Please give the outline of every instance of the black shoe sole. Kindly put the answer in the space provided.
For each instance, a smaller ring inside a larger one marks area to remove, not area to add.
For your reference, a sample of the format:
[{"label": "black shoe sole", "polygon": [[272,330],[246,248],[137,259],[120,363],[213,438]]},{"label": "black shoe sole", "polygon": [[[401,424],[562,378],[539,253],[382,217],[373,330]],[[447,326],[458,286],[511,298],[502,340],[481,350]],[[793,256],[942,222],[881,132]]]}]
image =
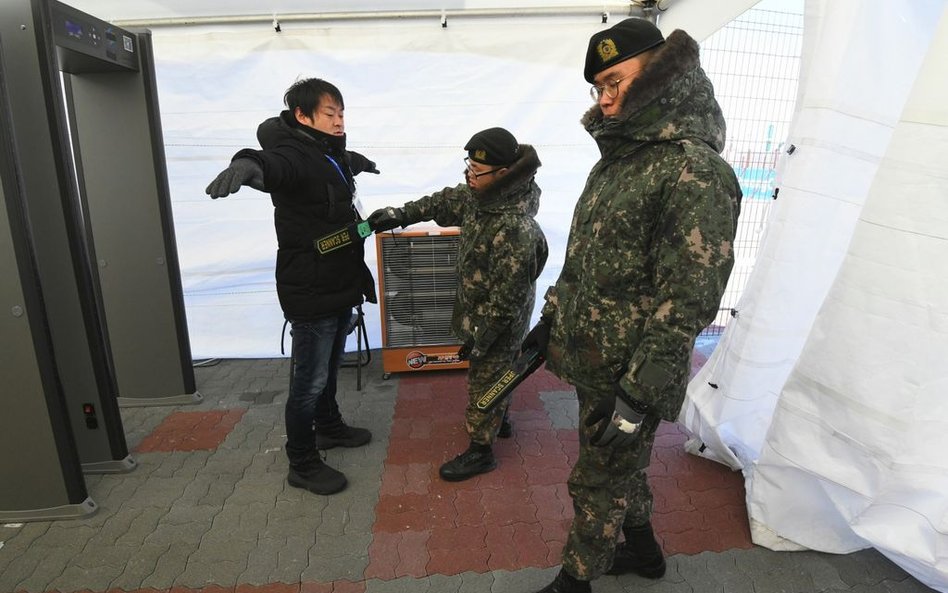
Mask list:
[{"label": "black shoe sole", "polygon": [[445,475],[443,472],[439,471],[439,475],[442,480],[449,482],[458,482],[463,481],[494,470],[497,466],[496,461],[494,464],[481,470],[475,472],[463,474],[451,474]]},{"label": "black shoe sole", "polygon": [[332,438],[324,438],[316,437],[315,444],[316,448],[322,450],[329,450],[337,447],[354,448],[364,446],[371,442],[371,438],[363,442],[356,442],[354,443],[331,439]]},{"label": "black shoe sole", "polygon": [[658,567],[643,567],[620,569],[610,568],[605,574],[614,576],[626,574],[634,574],[647,579],[660,579],[666,574],[666,563],[663,561]]},{"label": "black shoe sole", "polygon": [[341,485],[326,489],[317,489],[302,481],[297,481],[290,477],[287,477],[287,482],[291,487],[303,489],[315,494],[322,495],[330,495],[341,491],[346,488],[348,481],[343,481]]}]

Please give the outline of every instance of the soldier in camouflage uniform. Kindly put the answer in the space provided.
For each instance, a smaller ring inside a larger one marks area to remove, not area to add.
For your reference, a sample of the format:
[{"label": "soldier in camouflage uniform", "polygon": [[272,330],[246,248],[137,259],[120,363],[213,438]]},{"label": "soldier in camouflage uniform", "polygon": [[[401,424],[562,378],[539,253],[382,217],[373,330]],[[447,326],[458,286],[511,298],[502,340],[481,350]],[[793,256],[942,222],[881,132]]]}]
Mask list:
[{"label": "soldier in camouflage uniform", "polygon": [[441,466],[440,475],[446,481],[460,481],[497,468],[492,445],[502,425],[509,436],[509,423],[506,418],[507,401],[485,414],[473,405],[479,396],[492,385],[515,358],[528,328],[535,301],[535,283],[546,262],[548,248],[544,235],[534,218],[538,210],[540,190],[534,180],[540,162],[533,146],[518,143],[511,133],[501,128],[490,128],[474,135],[464,148],[467,152],[465,176],[466,183],[444,189],[398,208],[389,207],[376,210],[368,219],[376,232],[431,219],[443,226],[461,226],[457,265],[458,286],[452,321],[452,330],[462,343],[458,358],[470,360],[468,379],[469,402],[465,412],[466,427],[471,443],[466,451]]},{"label": "soldier in camouflage uniform", "polygon": [[580,454],[567,483],[576,513],[562,553],[562,567],[554,581],[538,593],[579,593],[591,591],[590,582],[603,574],[635,573],[652,579],[664,576],[665,561],[650,524],[652,499],[645,473],[659,420],[675,421],[684,399],[695,336],[714,319],[733,263],[732,245],[742,195],[732,168],[719,156],[725,141],[725,124],[711,84],[700,66],[698,43],[680,29],[665,38],[649,21],[632,17],[591,36],[584,72],[596,104],[585,115],[581,122],[600,147],[601,159],[594,165],[574,211],[563,270],[547,294],[540,322],[529,332],[523,349],[536,344],[547,356],[547,368],[576,387],[579,403]]}]

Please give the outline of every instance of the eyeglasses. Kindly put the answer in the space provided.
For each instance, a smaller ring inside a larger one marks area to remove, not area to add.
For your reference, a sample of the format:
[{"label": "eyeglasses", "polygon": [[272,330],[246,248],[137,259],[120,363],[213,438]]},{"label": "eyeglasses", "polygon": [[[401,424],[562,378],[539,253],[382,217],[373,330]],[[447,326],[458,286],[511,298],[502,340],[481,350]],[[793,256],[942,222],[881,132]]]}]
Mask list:
[{"label": "eyeglasses", "polygon": [[478,173],[473,169],[471,161],[469,157],[466,157],[463,159],[467,172],[475,179],[500,171],[503,167],[479,173]]},{"label": "eyeglasses", "polygon": [[630,77],[639,71],[637,69],[636,71],[618,79],[605,83],[602,85],[594,85],[590,87],[590,95],[594,101],[598,102],[603,93],[610,98],[616,98],[618,95],[620,82]]}]

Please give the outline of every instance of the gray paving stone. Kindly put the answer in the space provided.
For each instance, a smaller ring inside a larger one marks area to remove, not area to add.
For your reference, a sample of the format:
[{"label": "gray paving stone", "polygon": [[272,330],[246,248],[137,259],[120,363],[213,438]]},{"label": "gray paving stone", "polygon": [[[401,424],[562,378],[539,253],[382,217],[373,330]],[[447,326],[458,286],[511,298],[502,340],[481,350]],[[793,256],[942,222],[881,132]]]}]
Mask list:
[{"label": "gray paving stone", "polygon": [[110,546],[124,534],[128,531],[134,521],[140,512],[140,510],[129,506],[122,506],[113,511],[100,509],[100,511],[106,519],[92,536],[88,538],[87,543],[96,546],[106,547]]},{"label": "gray paving stone", "polygon": [[0,526],[0,542],[4,543],[0,549],[0,575],[4,574],[10,563],[27,552],[35,540],[47,532],[52,523],[34,523],[12,524]]},{"label": "gray paving stone", "polygon": [[52,523],[45,532],[34,540],[37,545],[55,547],[66,547],[82,549],[90,539],[96,535],[96,529],[79,521],[61,521]]},{"label": "gray paving stone", "polygon": [[188,560],[188,565],[195,563],[213,564],[218,562],[232,564],[240,569],[232,571],[234,580],[237,575],[246,570],[248,559],[256,545],[256,541],[249,541],[229,536],[225,533],[216,533],[208,532],[201,540],[199,546],[191,555]]},{"label": "gray paving stone", "polygon": [[461,584],[460,579],[453,577],[440,577],[440,574],[424,578],[403,578],[387,581],[372,579],[366,581],[365,593],[425,593],[429,592],[448,593],[458,593]]},{"label": "gray paving stone", "polygon": [[89,569],[75,565],[67,566],[61,575],[49,582],[46,586],[46,590],[73,591],[84,589],[95,591],[104,591],[108,589],[112,581],[122,573],[123,567],[105,564]]},{"label": "gray paving stone", "polygon": [[922,583],[912,576],[906,576],[906,578],[900,581],[892,580],[884,581],[890,593],[933,593],[933,589]]},{"label": "gray paving stone", "polygon": [[813,580],[815,590],[822,591],[834,588],[847,587],[846,583],[841,578],[839,572],[828,560],[832,555],[815,552],[804,551],[793,553],[799,555],[799,560],[806,568]]},{"label": "gray paving stone", "polygon": [[[461,579],[458,593],[478,593],[487,591],[491,591],[495,580],[493,573],[464,572],[457,576]],[[527,569],[533,571],[536,569]]]},{"label": "gray paving stone", "polygon": [[182,467],[185,462],[188,452],[163,452],[159,453],[149,453],[139,454],[137,460],[142,467],[147,468],[142,474],[147,475],[147,479],[166,478],[174,477],[177,471]]},{"label": "gray paving stone", "polygon": [[308,537],[312,543],[315,539],[316,530],[321,526],[323,511],[327,503],[328,497],[321,497],[293,488],[286,488],[300,494],[299,500],[286,499],[278,500],[275,506],[268,515],[266,528],[262,531],[262,535],[272,537]]},{"label": "gray paving stone", "polygon": [[567,429],[576,428],[578,424],[578,400],[577,402],[575,391],[570,390],[568,391],[555,391],[541,392],[539,396],[550,418],[551,424],[554,429]]},{"label": "gray paving stone", "polygon": [[141,586],[144,589],[152,588],[160,590],[170,588],[184,571],[190,555],[197,547],[198,543],[183,539],[171,544],[159,557],[154,572],[143,579]]},{"label": "gray paving stone", "polygon": [[[491,574],[492,580],[489,590],[493,593],[530,592],[538,590],[551,582],[559,571],[559,567],[543,569],[527,569],[516,571],[495,571]],[[466,592],[471,589],[464,588],[468,583],[470,573],[463,573],[464,582],[461,591]]]},{"label": "gray paving stone", "polygon": [[173,550],[178,544],[187,544],[190,549],[196,549],[204,535],[211,526],[212,516],[182,523],[174,523],[163,520],[159,522],[154,531],[146,536],[144,543],[151,545],[166,547]]},{"label": "gray paving stone", "polygon": [[[136,551],[109,585],[109,589],[120,589],[124,591],[133,591],[141,587],[146,578],[153,574],[158,565],[158,561],[167,551],[170,546],[150,544],[145,544]],[[89,589],[98,590],[98,588],[91,587]]]},{"label": "gray paving stone", "polygon": [[[353,541],[343,541],[337,538],[317,538],[316,544],[310,548],[307,565],[301,573],[301,578],[304,582],[308,581],[361,580],[368,563],[368,545],[371,541],[371,535],[361,537],[353,537]],[[346,555],[339,552],[339,543],[351,552]]]},{"label": "gray paving stone", "polygon": [[204,562],[189,560],[186,568],[174,581],[174,586],[196,588],[200,588],[211,585],[217,585],[223,587],[235,587],[238,577],[246,568],[246,563],[232,560],[220,560],[212,562]]},{"label": "gray paving stone", "polygon": [[152,474],[135,493],[133,497],[125,503],[135,508],[141,508],[154,507],[162,509],[168,509],[180,498],[192,479],[188,477],[173,477],[173,471],[164,476]]},{"label": "gray paving stone", "polygon": [[220,512],[221,508],[213,505],[190,505],[177,503],[171,506],[161,518],[159,522],[159,528],[178,525],[187,527],[202,526],[206,529],[209,529],[215,515]]},{"label": "gray paving stone", "polygon": [[252,453],[238,449],[223,449],[219,448],[212,455],[208,457],[205,469],[202,475],[234,479],[241,477],[250,463]]},{"label": "gray paving stone", "polygon": [[[676,571],[687,583],[694,585],[700,583],[703,589],[707,589],[708,593],[716,592],[721,593],[754,593],[754,587],[753,582],[747,574],[739,570],[734,558],[711,553],[703,553],[695,556],[685,557],[675,557]],[[636,576],[629,576],[628,579],[637,579],[646,580]]]},{"label": "gray paving stone", "polygon": [[181,458],[182,462],[175,471],[172,477],[179,478],[185,478],[191,481],[204,471],[206,466],[207,461],[211,454],[211,451],[191,451],[189,452],[175,452],[168,455]]},{"label": "gray paving stone", "polygon": [[[746,571],[753,581],[755,590],[759,593],[811,593],[816,590],[815,584],[802,559],[794,553],[770,554],[766,553],[761,550],[753,550],[749,552],[757,557],[752,564],[753,568]],[[746,567],[742,562],[738,562],[740,568]]]},{"label": "gray paving stone", "polygon": [[211,506],[222,508],[227,498],[233,494],[234,486],[233,480],[222,479],[221,476],[203,474],[198,476],[188,484],[182,496],[178,499],[177,504],[187,504],[199,506]]},{"label": "gray paving stone", "polygon": [[120,477],[116,476],[113,477],[113,483],[106,493],[101,495],[97,493],[90,493],[99,506],[97,513],[104,513],[115,512],[127,501],[132,498],[140,487],[147,479],[147,471],[142,471],[137,470],[130,474],[124,474]]},{"label": "gray paving stone", "polygon": [[22,554],[9,558],[2,570],[0,570],[0,591],[13,591],[18,589],[20,584],[32,575],[41,561],[40,557],[32,552],[29,554]]},{"label": "gray paving stone", "polygon": [[[662,579],[661,580],[644,582],[647,579],[618,579],[617,583],[623,588],[619,589],[624,593],[628,593],[640,591],[646,591],[649,593],[693,593],[705,591],[705,584],[700,581],[697,583],[690,583],[686,581],[675,582]],[[718,591],[719,589],[709,587],[708,591]]]},{"label": "gray paving stone", "polygon": [[8,590],[15,591],[22,589],[28,591],[47,591],[51,582],[59,577],[80,551],[78,547],[52,547],[35,544],[30,548],[30,560],[26,560],[20,567],[17,562],[11,563],[7,570],[16,574],[25,575]]},{"label": "gray paving stone", "polygon": [[311,533],[309,537],[295,536],[286,538],[285,543],[279,552],[278,561],[278,568],[279,574],[288,575],[294,575],[298,583],[302,577],[302,574],[308,565],[309,559],[309,551],[315,541],[315,535]]},{"label": "gray paving stone", "polygon": [[211,538],[220,537],[237,539],[250,542],[256,542],[260,533],[267,527],[267,512],[270,507],[266,504],[253,503],[254,504],[238,505],[227,504],[214,518],[212,526],[208,531],[206,537]]},{"label": "gray paving stone", "polygon": [[248,477],[270,474],[277,475],[280,480],[285,480],[288,468],[287,461],[281,444],[274,445],[269,438],[267,442],[261,448],[261,450],[254,454],[246,470],[244,475]]},{"label": "gray paving stone", "polygon": [[277,538],[259,537],[255,546],[247,561],[247,567],[237,578],[238,583],[253,585],[261,585],[274,582],[285,583],[292,583],[299,582],[299,577],[302,565],[296,571],[282,569],[280,565],[280,555],[286,547],[286,538]]},{"label": "gray paving stone", "polygon": [[875,549],[865,549],[854,553],[842,555],[826,555],[826,561],[839,571],[840,577],[844,582],[850,585],[874,585],[885,580],[902,581],[908,574]]},{"label": "gray paving stone", "polygon": [[167,512],[166,507],[152,507],[138,508],[132,507],[132,511],[138,511],[125,532],[115,539],[115,544],[121,546],[137,546],[144,542],[148,536],[154,532],[160,520]]}]

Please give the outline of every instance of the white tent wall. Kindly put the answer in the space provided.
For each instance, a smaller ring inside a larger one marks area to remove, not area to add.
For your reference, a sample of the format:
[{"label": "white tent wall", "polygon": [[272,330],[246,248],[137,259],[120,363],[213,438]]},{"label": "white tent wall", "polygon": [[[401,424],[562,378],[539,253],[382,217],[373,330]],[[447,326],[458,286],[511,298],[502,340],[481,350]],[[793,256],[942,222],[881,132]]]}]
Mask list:
[{"label": "white tent wall", "polygon": [[797,148],[778,167],[779,192],[754,269],[738,305],[736,314],[708,362],[691,382],[680,420],[696,437],[695,446],[704,445],[702,454],[737,469],[752,465],[758,455],[780,391],[798,357],[818,311],[838,271],[875,174],[931,40],[943,0],[928,0],[899,5],[897,19],[888,0],[808,0],[806,5],[804,55],[797,111],[788,142]]},{"label": "white tent wall", "polygon": [[710,361],[693,381],[681,419],[700,439],[708,456],[744,470],[753,540],[774,550],[807,548],[840,553],[873,546],[935,590],[948,591],[948,466],[943,453],[948,432],[947,375],[943,361],[948,345],[948,285],[943,266],[948,253],[948,82],[944,76],[948,44],[948,13],[942,0],[899,5],[898,15],[888,2],[809,0],[807,7],[808,36],[801,97],[790,140],[798,149],[782,163],[779,201],[736,320],[729,327]]},{"label": "white tent wall", "polygon": [[948,433],[948,368],[943,364],[948,347],[948,280],[944,271],[948,255],[948,87],[944,64],[948,51],[948,9],[939,20],[938,31],[874,181],[838,275],[818,315],[798,361],[783,388],[758,461],[749,477],[748,503],[756,541],[763,543],[774,534],[813,549],[844,553],[872,545],[934,589],[948,591],[948,466],[944,452]]}]

